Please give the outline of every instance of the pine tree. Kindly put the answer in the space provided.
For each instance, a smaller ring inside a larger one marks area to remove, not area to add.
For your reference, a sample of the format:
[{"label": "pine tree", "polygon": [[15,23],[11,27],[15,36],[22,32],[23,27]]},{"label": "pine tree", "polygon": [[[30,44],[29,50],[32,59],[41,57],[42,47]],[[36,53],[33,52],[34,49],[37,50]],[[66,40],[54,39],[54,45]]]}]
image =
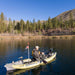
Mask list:
[{"label": "pine tree", "polygon": [[4,22],[4,16],[3,11],[0,16],[0,32],[2,33],[6,31],[6,26]]},{"label": "pine tree", "polygon": [[29,31],[29,24],[30,26],[29,20],[27,20],[26,25],[26,31]]},{"label": "pine tree", "polygon": [[60,27],[63,28],[63,24],[62,15],[60,18]]},{"label": "pine tree", "polygon": [[40,20],[38,20],[38,29],[41,30],[42,28],[42,26]]},{"label": "pine tree", "polygon": [[48,21],[46,21],[46,30],[48,30]]},{"label": "pine tree", "polygon": [[36,29],[36,26],[35,19],[33,19],[33,31],[37,30]]},{"label": "pine tree", "polygon": [[14,33],[15,24],[15,20],[13,20],[13,25],[12,29],[13,27],[13,31]]},{"label": "pine tree", "polygon": [[38,28],[38,23],[36,23],[36,31],[40,30]]},{"label": "pine tree", "polygon": [[22,18],[20,21],[21,33],[23,33],[24,29],[24,24],[25,24]]},{"label": "pine tree", "polygon": [[75,21],[73,21],[73,25],[75,29]]},{"label": "pine tree", "polygon": [[1,31],[1,18],[0,20],[0,33]]},{"label": "pine tree", "polygon": [[73,16],[71,11],[70,15],[69,24],[72,29],[74,27],[73,22]]},{"label": "pine tree", "polygon": [[27,31],[32,32],[33,30],[33,26],[32,28],[33,24],[31,21],[29,25],[29,30]]},{"label": "pine tree", "polygon": [[58,21],[56,17],[55,18],[55,28],[58,28]]},{"label": "pine tree", "polygon": [[1,32],[4,33],[6,32],[6,25],[7,24],[3,23],[2,24],[1,30],[2,28]]},{"label": "pine tree", "polygon": [[21,33],[21,29],[20,22],[17,22],[16,27],[15,25],[15,30],[18,30],[19,33]]},{"label": "pine tree", "polygon": [[8,32],[12,33],[13,31],[12,30],[13,28],[11,18],[9,18],[8,30]]},{"label": "pine tree", "polygon": [[43,25],[43,30],[46,30],[46,22],[44,20]]},{"label": "pine tree", "polygon": [[2,11],[1,16],[1,21],[4,21],[4,15]]},{"label": "pine tree", "polygon": [[58,28],[58,21],[56,17],[52,19],[53,28]]},{"label": "pine tree", "polygon": [[52,23],[50,17],[48,19],[48,29],[52,28]]},{"label": "pine tree", "polygon": [[67,30],[68,27],[68,22],[66,21],[64,21],[64,25]]}]

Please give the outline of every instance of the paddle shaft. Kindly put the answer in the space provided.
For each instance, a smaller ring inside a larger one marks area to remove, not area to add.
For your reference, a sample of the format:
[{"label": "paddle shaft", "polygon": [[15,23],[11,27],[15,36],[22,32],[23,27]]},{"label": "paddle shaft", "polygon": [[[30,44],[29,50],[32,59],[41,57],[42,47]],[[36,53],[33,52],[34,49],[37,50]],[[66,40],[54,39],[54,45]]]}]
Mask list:
[{"label": "paddle shaft", "polygon": [[47,61],[41,58],[40,58],[43,62],[43,63],[47,64]]},{"label": "paddle shaft", "polygon": [[29,53],[30,55],[29,50],[29,42],[27,43],[28,45],[28,58],[29,60],[30,56]]}]

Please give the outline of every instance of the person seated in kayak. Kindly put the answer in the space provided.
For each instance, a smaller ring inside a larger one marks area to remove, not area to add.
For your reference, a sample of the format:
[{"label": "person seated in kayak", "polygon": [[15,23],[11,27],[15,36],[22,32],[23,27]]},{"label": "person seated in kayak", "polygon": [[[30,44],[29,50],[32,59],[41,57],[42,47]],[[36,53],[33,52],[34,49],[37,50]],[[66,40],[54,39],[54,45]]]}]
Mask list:
[{"label": "person seated in kayak", "polygon": [[39,46],[35,46],[35,50],[34,48],[32,52],[33,59],[39,61],[40,59],[40,55]]},{"label": "person seated in kayak", "polygon": [[40,59],[45,59],[46,57],[44,52],[40,52]]},{"label": "person seated in kayak", "polygon": [[49,48],[48,57],[52,56],[52,50],[50,49]]}]

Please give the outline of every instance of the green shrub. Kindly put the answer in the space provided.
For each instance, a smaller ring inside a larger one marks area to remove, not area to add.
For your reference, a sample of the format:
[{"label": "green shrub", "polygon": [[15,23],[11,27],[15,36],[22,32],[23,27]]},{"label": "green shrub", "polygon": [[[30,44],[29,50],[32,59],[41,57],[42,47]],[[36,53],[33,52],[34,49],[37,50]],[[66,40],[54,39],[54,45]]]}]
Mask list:
[{"label": "green shrub", "polygon": [[37,33],[40,35],[43,33],[40,31]]}]

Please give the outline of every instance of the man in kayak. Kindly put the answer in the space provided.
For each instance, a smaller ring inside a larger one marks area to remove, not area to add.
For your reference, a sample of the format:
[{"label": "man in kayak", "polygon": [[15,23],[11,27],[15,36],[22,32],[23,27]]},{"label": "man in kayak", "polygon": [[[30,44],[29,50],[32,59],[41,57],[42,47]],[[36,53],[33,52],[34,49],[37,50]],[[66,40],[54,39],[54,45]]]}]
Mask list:
[{"label": "man in kayak", "polygon": [[39,61],[40,59],[40,55],[39,46],[35,46],[35,48],[32,52],[33,59]]}]

